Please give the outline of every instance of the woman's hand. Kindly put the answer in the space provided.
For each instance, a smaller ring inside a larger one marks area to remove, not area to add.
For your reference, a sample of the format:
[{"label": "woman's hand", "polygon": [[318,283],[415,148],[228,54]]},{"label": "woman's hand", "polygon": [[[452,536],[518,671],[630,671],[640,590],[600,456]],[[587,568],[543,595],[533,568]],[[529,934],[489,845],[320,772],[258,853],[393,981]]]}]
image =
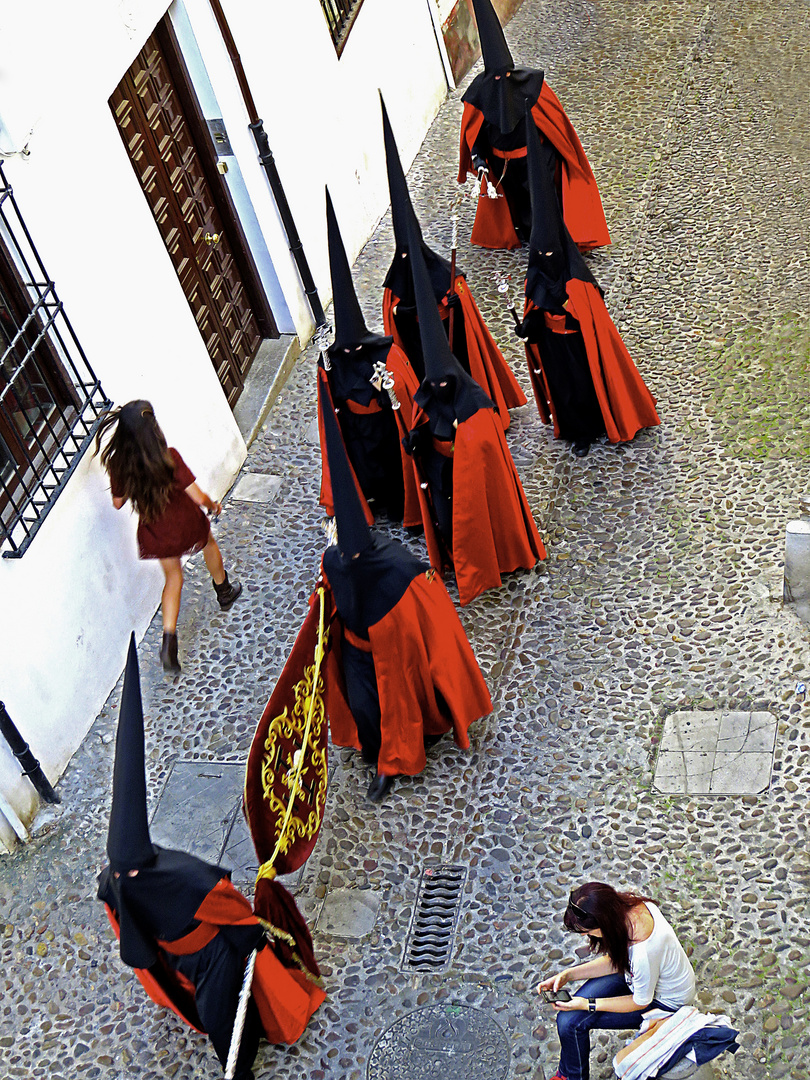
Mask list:
[{"label": "woman's hand", "polygon": [[564,1002],[553,1002],[553,1009],[564,1011],[587,1011],[589,1007],[588,999],[580,996],[573,996],[570,1001]]},{"label": "woman's hand", "polygon": [[559,991],[569,980],[569,975],[567,971],[562,971],[546,979],[539,983],[536,989],[538,994],[545,990]]}]

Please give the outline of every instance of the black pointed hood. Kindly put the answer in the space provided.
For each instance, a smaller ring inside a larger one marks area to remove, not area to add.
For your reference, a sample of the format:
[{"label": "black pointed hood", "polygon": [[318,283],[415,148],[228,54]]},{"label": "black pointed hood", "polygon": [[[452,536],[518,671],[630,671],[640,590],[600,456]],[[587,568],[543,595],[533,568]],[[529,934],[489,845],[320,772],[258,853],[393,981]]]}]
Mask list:
[{"label": "black pointed hood", "polygon": [[376,392],[371,381],[375,365],[380,359],[385,360],[394,339],[370,331],[366,326],[354,286],[350,268],[328,188],[326,188],[326,206],[327,230],[333,298],[333,315],[335,326],[335,340],[326,351],[331,362],[330,383],[335,394],[341,400],[351,399],[367,406]]},{"label": "black pointed hood", "polygon": [[148,824],[144,751],[144,728],[137,651],[133,632],[129,645],[122,691],[116,740],[112,799],[107,842],[107,854],[112,870],[125,871],[147,867],[155,861],[156,851],[151,842]]},{"label": "black pointed hood", "polygon": [[[428,270],[436,301],[442,301],[450,286],[450,263],[431,249],[423,240],[420,226],[413,209],[403,168],[383,97],[380,92],[387,171],[396,251],[384,283],[405,305],[413,304],[413,287],[409,256],[410,228],[413,224]],[[456,276],[461,276],[462,271],[456,268]]]},{"label": "black pointed hood", "polygon": [[422,562],[398,541],[387,539],[374,529],[371,545],[354,558],[342,554],[335,544],[327,548],[323,557],[323,568],[330,586],[338,612],[349,630],[368,640],[370,628],[387,616],[405,594],[414,579],[428,570],[429,566]]},{"label": "black pointed hood", "polygon": [[320,394],[320,403],[337,529],[338,543],[328,546],[323,557],[323,566],[339,613],[350,630],[367,639],[369,628],[386,616],[403,596],[412,580],[428,568],[399,543],[385,538],[367,525],[339,428],[334,408],[327,394]]},{"label": "black pointed hood", "polygon": [[494,408],[494,404],[477,383],[467,374],[451,351],[434,298],[421,250],[412,242],[412,269],[419,329],[426,374],[414,399],[428,415],[433,433],[440,439],[452,439],[454,435],[452,423],[455,419],[460,423],[468,419],[482,408]]},{"label": "black pointed hood", "polygon": [[544,76],[542,70],[515,67],[501,24],[490,0],[473,0],[485,70],[473,80],[462,99],[480,110],[487,121],[503,134],[511,132],[523,121],[523,101],[528,99],[533,106],[540,95]]},{"label": "black pointed hood", "polygon": [[372,535],[368,526],[345,449],[337,418],[331,400],[327,394],[320,394],[321,418],[324,432],[338,539],[338,547],[342,555],[352,558],[372,545]]},{"label": "black pointed hood", "polygon": [[500,73],[514,69],[515,65],[497,14],[490,0],[472,0],[485,69],[489,73]]},{"label": "black pointed hood", "polygon": [[597,285],[565,225],[556,189],[555,176],[557,161],[556,151],[549,142],[541,140],[535,126],[529,122],[529,103],[526,104],[528,181],[532,212],[532,226],[529,244],[529,257],[526,282],[526,295],[539,309],[562,314],[567,297],[566,286],[568,281],[574,278]]},{"label": "black pointed hood", "polygon": [[201,903],[226,872],[191,855],[153,845],[150,839],[147,814],[143,716],[135,638],[132,634],[126,665],[116,741],[112,803],[107,844],[108,864],[98,878],[98,896],[115,914],[118,922],[120,955],[123,963],[135,968],[149,968],[158,959],[157,940],[175,940],[186,931]]},{"label": "black pointed hood", "polygon": [[351,271],[328,188],[326,188],[326,205],[327,233],[333,301],[333,315],[335,327],[335,340],[329,351],[350,347],[358,345],[378,345],[383,337],[372,332],[366,326],[354,286]]},{"label": "black pointed hood", "polygon": [[[407,250],[410,220],[415,217],[402,164],[382,93],[380,93],[386,163],[392,214],[392,223],[397,249]],[[416,231],[420,241],[422,241],[421,229],[416,221]]]},{"label": "black pointed hood", "polygon": [[130,967],[147,969],[158,959],[157,941],[173,941],[183,936],[192,924],[196,913],[206,897],[222,878],[230,876],[227,871],[187,853],[155,846],[156,857],[153,863],[132,876],[126,871],[114,872],[109,865],[99,874],[97,895],[116,915],[119,927],[119,947],[121,960]]}]

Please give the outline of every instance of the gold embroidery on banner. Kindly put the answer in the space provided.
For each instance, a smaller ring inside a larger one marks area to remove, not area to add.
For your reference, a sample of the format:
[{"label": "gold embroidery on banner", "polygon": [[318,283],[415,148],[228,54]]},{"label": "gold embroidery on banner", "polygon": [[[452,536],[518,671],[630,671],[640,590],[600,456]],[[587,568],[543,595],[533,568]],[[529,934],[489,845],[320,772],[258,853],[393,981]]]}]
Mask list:
[{"label": "gold embroidery on banner", "polygon": [[[294,702],[291,713],[288,706],[270,722],[264,746],[261,768],[263,796],[283,833],[277,840],[276,852],[286,854],[297,839],[310,839],[317,834],[320,823],[319,807],[324,803],[327,784],[327,752],[319,746],[326,717],[323,697],[324,687],[320,670],[329,630],[324,630],[317,645],[313,664],[304,668],[303,677],[294,687]],[[273,788],[278,778],[290,794],[283,800]],[[282,747],[282,739],[289,742],[295,739],[300,747],[291,753],[291,746]],[[285,829],[284,820],[288,810],[288,802],[293,804]],[[263,873],[269,877],[270,866]]]}]

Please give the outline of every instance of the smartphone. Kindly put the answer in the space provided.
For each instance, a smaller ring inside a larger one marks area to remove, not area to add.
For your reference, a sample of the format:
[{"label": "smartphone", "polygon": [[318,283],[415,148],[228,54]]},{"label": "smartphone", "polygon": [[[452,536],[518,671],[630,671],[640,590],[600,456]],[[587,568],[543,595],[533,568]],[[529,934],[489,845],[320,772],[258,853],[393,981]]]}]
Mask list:
[{"label": "smartphone", "polygon": [[567,1002],[571,1000],[571,995],[566,989],[561,989],[556,992],[552,990],[545,990],[541,991],[541,996],[546,1003],[563,1002]]}]

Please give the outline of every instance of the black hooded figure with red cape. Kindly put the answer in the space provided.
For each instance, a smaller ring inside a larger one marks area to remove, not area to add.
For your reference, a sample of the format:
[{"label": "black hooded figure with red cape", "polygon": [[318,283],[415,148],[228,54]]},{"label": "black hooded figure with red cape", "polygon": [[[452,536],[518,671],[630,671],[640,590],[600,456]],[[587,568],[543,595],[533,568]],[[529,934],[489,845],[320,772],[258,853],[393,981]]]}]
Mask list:
[{"label": "black hooded figure with red cape", "polygon": [[120,944],[121,961],[134,970],[150,998],[169,1008],[199,1032],[207,1033],[223,1067],[227,1062],[247,958],[257,949],[252,985],[234,1076],[239,1080],[252,1079],[251,1067],[262,1035],[273,1043],[294,1043],[325,996],[320,986],[309,932],[291,897],[284,891],[285,927],[278,937],[267,937],[279,931],[259,921],[246,898],[232,886],[228,872],[186,853],[151,844],[147,815],[143,717],[136,647],[133,634],[129,647],[116,741],[112,804],[107,844],[108,864],[98,878],[98,890]]},{"label": "black hooded figure with red cape", "polygon": [[556,95],[545,81],[542,70],[515,67],[500,22],[490,0],[473,0],[485,70],[474,78],[462,99],[464,103],[460,140],[459,183],[465,183],[468,173],[479,173],[481,189],[471,242],[487,248],[515,248],[528,241],[531,230],[531,209],[527,187],[525,102],[529,103],[532,124],[556,151],[549,161],[561,201],[565,222],[580,251],[611,243],[595,178],[579,139]]},{"label": "black hooded figure with red cape", "polygon": [[[384,387],[393,383],[394,401],[398,401],[396,390],[407,401],[417,382],[412,375],[408,378],[408,361],[391,337],[374,333],[367,328],[354,287],[351,272],[331,198],[326,190],[326,210],[335,331],[335,340],[319,361],[318,395],[328,394],[338,415],[341,434],[363,501],[367,520],[371,522],[376,514],[384,513],[391,519],[413,527],[420,522],[412,471],[401,444],[405,427],[400,428],[389,392]],[[321,503],[331,517],[334,513],[328,464],[322,428],[319,428],[322,462]]]},{"label": "black hooded figure with red cape", "polygon": [[323,673],[326,706],[333,743],[360,750],[365,761],[377,767],[367,793],[373,803],[382,800],[396,776],[420,774],[426,763],[426,749],[451,730],[458,747],[469,748],[468,729],[472,722],[492,712],[488,690],[451,600],[440,578],[401,544],[367,528],[332,410],[322,399],[322,423],[326,436],[336,515],[336,534],[322,559],[322,590],[328,637]]},{"label": "black hooded figure with red cape", "polygon": [[528,143],[528,174],[532,200],[533,220],[525,292],[526,298],[524,320],[518,334],[525,338],[530,377],[538,409],[545,422],[553,421],[555,437],[571,440],[575,456],[586,456],[591,443],[604,434],[612,443],[631,440],[639,429],[659,424],[654,399],[646,387],[606,309],[600,289],[564,223],[548,163],[553,150],[530,129]]},{"label": "black hooded figure with red cape", "polygon": [[428,273],[417,244],[411,243],[411,258],[422,350],[425,361],[425,377],[416,396],[413,423],[407,446],[413,456],[418,479],[423,521],[431,565],[441,570],[454,569],[462,606],[486,590],[500,586],[502,574],[521,568],[529,569],[546,555],[492,401],[462,368],[449,348],[433,298]]},{"label": "black hooded figure with red cape", "polygon": [[[413,280],[409,256],[409,222],[413,225],[428,273],[436,304],[455,356],[463,368],[495,403],[504,431],[510,426],[509,410],[525,405],[526,398],[482,317],[463,272],[433,251],[424,241],[411,202],[406,180],[385,105],[381,97],[385,148],[396,251],[384,283],[383,310],[384,328],[406,355],[412,369],[414,391],[424,377],[424,364],[416,314]],[[402,402],[410,419],[412,400]]]}]

